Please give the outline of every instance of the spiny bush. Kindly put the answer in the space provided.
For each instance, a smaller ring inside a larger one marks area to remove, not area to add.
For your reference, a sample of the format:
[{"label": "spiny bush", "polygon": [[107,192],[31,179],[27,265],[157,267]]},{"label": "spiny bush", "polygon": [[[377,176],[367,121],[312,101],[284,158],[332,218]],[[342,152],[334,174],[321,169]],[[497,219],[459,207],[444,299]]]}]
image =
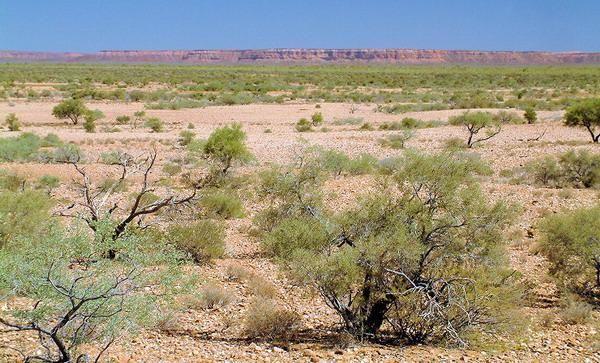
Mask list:
[{"label": "spiny bush", "polygon": [[529,163],[525,166],[525,170],[534,183],[549,187],[562,188],[560,187],[591,188],[600,185],[600,154],[593,154],[586,150],[581,150],[577,151],[571,150],[564,154],[557,156],[545,156]]},{"label": "spiny bush", "polygon": [[203,195],[200,199],[199,204],[201,207],[203,215],[213,218],[220,218],[227,219],[242,218],[244,215],[244,210],[242,202],[238,196],[232,190],[216,190]]},{"label": "spiny bush", "polygon": [[244,322],[244,334],[248,337],[254,339],[260,339],[270,341],[285,341],[291,339],[294,335],[299,327],[300,321],[300,316],[296,313],[282,307],[275,302],[271,300],[263,298],[255,298],[252,302],[246,314]]},{"label": "spiny bush", "polygon": [[466,345],[465,335],[469,332],[496,327],[509,315],[520,295],[511,278],[514,274],[504,258],[502,232],[512,218],[512,209],[501,203],[488,203],[477,183],[476,174],[489,172],[489,168],[471,157],[456,154],[426,155],[408,152],[387,177],[386,189],[363,196],[356,207],[334,215],[313,203],[313,189],[293,189],[302,203],[292,210],[284,197],[286,193],[272,192],[284,210],[272,214],[279,216],[263,239],[263,248],[287,269],[292,277],[315,286],[327,304],[340,315],[348,332],[362,339],[385,335],[411,343],[442,341]]},{"label": "spiny bush", "polygon": [[164,129],[164,123],[159,118],[155,117],[151,117],[146,120],[144,125],[149,128],[154,132],[158,133],[163,131]]},{"label": "spiny bush", "polygon": [[13,113],[9,113],[5,118],[5,122],[10,132],[11,131],[19,131],[21,126],[20,122],[17,116]]},{"label": "spiny bush", "polygon": [[580,294],[596,304],[600,304],[600,205],[590,208],[583,208],[546,217],[541,223],[542,239],[540,243],[540,250],[548,259],[550,263],[550,273],[560,282],[561,286],[570,291]]},{"label": "spiny bush", "polygon": [[224,253],[224,242],[225,234],[223,225],[209,220],[201,220],[192,224],[186,225],[174,225],[168,228],[165,237],[167,241],[173,244],[190,255],[197,263],[204,263],[208,262],[212,259],[221,257]]},{"label": "spiny bush", "polygon": [[[467,147],[470,148],[477,143],[479,143],[490,139],[500,133],[501,129],[501,124],[495,119],[493,115],[487,112],[466,112],[457,116],[450,117],[449,122],[450,125],[463,126],[468,130],[468,137],[466,143]],[[476,138],[480,131],[486,130],[486,136]]]}]

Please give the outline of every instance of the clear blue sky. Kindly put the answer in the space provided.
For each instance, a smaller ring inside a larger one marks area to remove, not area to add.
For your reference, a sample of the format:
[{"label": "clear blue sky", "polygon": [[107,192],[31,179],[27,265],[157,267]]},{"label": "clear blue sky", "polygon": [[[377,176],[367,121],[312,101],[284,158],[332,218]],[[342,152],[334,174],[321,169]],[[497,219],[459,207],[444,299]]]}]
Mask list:
[{"label": "clear blue sky", "polygon": [[600,51],[600,0],[194,0],[0,0],[0,49],[50,51],[94,51],[106,49],[234,49],[292,47],[321,48],[416,48],[500,50]]}]

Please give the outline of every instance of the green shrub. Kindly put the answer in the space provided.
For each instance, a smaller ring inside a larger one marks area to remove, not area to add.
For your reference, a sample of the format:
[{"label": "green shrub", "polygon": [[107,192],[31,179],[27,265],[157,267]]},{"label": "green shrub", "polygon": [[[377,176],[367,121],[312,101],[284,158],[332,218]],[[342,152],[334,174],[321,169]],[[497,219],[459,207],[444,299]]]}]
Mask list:
[{"label": "green shrub", "polygon": [[41,147],[56,147],[62,145],[63,143],[57,135],[53,133],[48,133],[41,141]]},{"label": "green shrub", "polygon": [[502,110],[495,114],[494,113],[494,117],[499,124],[522,124],[526,121],[520,116],[515,112],[511,112]]},{"label": "green shrub", "polygon": [[84,117],[85,122],[84,120],[83,126],[86,132],[89,133],[94,133],[96,129],[96,119],[90,114],[86,114]]},{"label": "green shrub", "polygon": [[79,119],[89,111],[81,99],[66,99],[61,102],[52,109],[52,115],[59,119],[69,119],[74,125],[78,124]]},{"label": "green shrub", "polygon": [[[466,333],[490,324],[494,325],[510,316],[520,295],[504,256],[503,231],[511,220],[512,210],[501,203],[488,203],[477,182],[476,175],[490,170],[476,160],[465,155],[447,154],[431,156],[407,152],[392,170],[385,187],[358,199],[358,204],[336,215],[311,202],[316,192],[311,182],[303,186],[296,182],[292,188],[302,207],[292,212],[285,193],[271,188],[271,195],[277,200],[274,226],[263,238],[263,246],[300,283],[313,284],[329,306],[339,314],[348,332],[360,338],[377,338],[384,323],[386,336],[412,343],[435,341],[465,343]],[[277,178],[290,178],[287,170]]]},{"label": "green shrub", "polygon": [[295,127],[296,131],[301,132],[313,131],[312,130],[312,125],[310,121],[305,118],[301,118],[296,124]]},{"label": "green shrub", "polygon": [[38,238],[46,235],[53,224],[53,219],[50,213],[53,203],[47,195],[39,191],[29,190],[22,191],[10,191],[0,192],[0,249],[4,245],[19,238]]},{"label": "green shrub", "polygon": [[600,303],[600,206],[589,208],[583,208],[546,217],[541,223],[542,238],[540,244],[540,250],[547,258],[550,263],[550,273],[558,279],[562,286],[568,290],[589,298],[597,304]]},{"label": "green shrub", "polygon": [[49,192],[53,189],[57,188],[60,184],[60,180],[58,177],[51,175],[44,175],[37,179],[37,188],[42,189],[44,189]]},{"label": "green shrub", "polygon": [[189,145],[193,140],[196,135],[193,131],[184,130],[180,132],[178,141],[180,145],[185,146]]},{"label": "green shrub", "polygon": [[317,127],[324,123],[324,118],[321,112],[316,112],[311,116],[311,120],[312,126]]},{"label": "green shrub", "polygon": [[401,124],[402,128],[416,128],[419,126],[420,122],[419,120],[412,118],[406,117],[408,118],[404,118],[401,120]]},{"label": "green shrub", "polygon": [[532,107],[529,107],[525,109],[524,113],[524,117],[527,121],[528,124],[533,124],[535,123],[537,119],[537,115],[535,111]]},{"label": "green shrub", "polygon": [[226,126],[215,129],[203,145],[203,153],[211,159],[220,163],[221,174],[226,174],[235,161],[242,162],[246,162],[250,160],[252,156],[245,142],[246,138],[246,134],[242,129],[240,123],[235,123],[229,126]]},{"label": "green shrub", "polygon": [[146,120],[144,125],[149,128],[154,132],[158,133],[163,131],[164,129],[164,123],[159,118],[155,117],[151,117]]},{"label": "green shrub", "polygon": [[600,185],[600,154],[593,154],[586,150],[574,151],[572,150],[557,157],[547,155],[529,163],[524,167],[527,173],[535,184],[558,188],[568,186],[576,188],[591,188]]},{"label": "green shrub", "polygon": [[332,123],[332,124],[337,126],[344,125],[358,125],[364,123],[364,119],[360,117],[349,117],[347,118],[339,119],[335,119]]},{"label": "green shrub", "polygon": [[34,159],[41,145],[41,141],[39,137],[32,133],[24,133],[16,137],[6,138],[0,138],[0,161],[14,162],[19,161],[26,161]]},{"label": "green shrub", "polygon": [[26,179],[16,174],[0,169],[0,188],[3,189],[14,192],[21,191],[25,190]]},{"label": "green shrub", "polygon": [[404,128],[401,122],[395,121],[391,122],[385,122],[379,126],[379,129],[382,130],[400,130]]},{"label": "green shrub", "polygon": [[19,131],[21,125],[19,120],[17,116],[13,113],[9,113],[6,117],[5,121],[10,132],[11,131]]},{"label": "green shrub", "polygon": [[205,195],[200,199],[199,203],[203,211],[203,214],[209,217],[226,219],[241,218],[244,216],[244,210],[243,205],[239,197],[229,190],[218,190]]},{"label": "green shrub", "polygon": [[166,236],[167,241],[173,244],[190,255],[197,263],[204,263],[208,262],[212,259],[221,257],[224,253],[224,242],[225,234],[223,225],[207,220],[201,220],[192,224],[186,225],[174,225],[168,228]]}]

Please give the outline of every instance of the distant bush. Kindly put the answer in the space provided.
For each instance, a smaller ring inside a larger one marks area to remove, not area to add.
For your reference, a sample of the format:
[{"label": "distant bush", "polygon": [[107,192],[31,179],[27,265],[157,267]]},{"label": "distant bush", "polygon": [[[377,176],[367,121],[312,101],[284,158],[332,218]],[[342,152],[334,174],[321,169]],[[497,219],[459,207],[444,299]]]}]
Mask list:
[{"label": "distant bush", "polygon": [[540,250],[547,258],[550,263],[550,273],[555,276],[565,289],[579,294],[600,305],[600,205],[590,208],[583,208],[546,217],[541,223],[542,238],[540,244]]},{"label": "distant bush", "polygon": [[[457,116],[450,117],[449,122],[450,125],[463,126],[468,130],[468,137],[466,143],[467,147],[470,148],[477,143],[485,141],[497,135],[501,130],[501,124],[495,119],[493,115],[487,112],[476,112],[466,112]],[[476,137],[482,129],[486,131],[486,136],[484,136],[477,138]]]},{"label": "distant bush", "polygon": [[321,112],[316,112],[311,116],[311,120],[312,126],[317,127],[324,123],[324,118]]},{"label": "distant bush", "polygon": [[370,131],[374,130],[374,128],[371,123],[366,122],[364,123],[363,123],[359,129],[359,131]]},{"label": "distant bush", "polygon": [[180,165],[173,163],[165,163],[162,169],[163,171],[164,172],[171,177],[172,177],[182,172],[182,168]]},{"label": "distant bush", "polygon": [[244,334],[248,337],[254,339],[263,339],[269,341],[283,341],[291,339],[298,329],[300,322],[300,316],[296,313],[280,306],[272,300],[261,298],[255,298],[251,303],[246,315],[244,323]]},{"label": "distant bush", "polygon": [[58,187],[60,183],[60,179],[58,177],[51,175],[44,175],[39,178],[38,177],[36,188],[46,190],[47,192],[51,192],[54,188]]},{"label": "distant bush", "polygon": [[52,115],[59,119],[69,119],[74,125],[78,124],[79,119],[89,111],[81,99],[66,99],[53,108]]},{"label": "distant bush", "polygon": [[19,131],[21,125],[19,120],[17,116],[13,113],[9,113],[6,117],[5,121],[10,132],[11,131]]},{"label": "distant bush", "polygon": [[174,225],[168,228],[166,236],[167,241],[172,243],[180,249],[186,252],[198,263],[205,263],[210,261],[211,259],[221,257],[224,253],[224,237],[225,239],[224,227],[220,224],[206,220],[201,220],[192,224],[184,225]]},{"label": "distant bush", "polygon": [[318,150],[318,161],[322,169],[332,173],[333,175],[338,176],[343,174],[356,175],[367,174],[373,172],[378,161],[374,157],[368,154],[362,154],[355,158],[351,158],[343,152],[332,149],[327,150]]},{"label": "distant bush", "polygon": [[180,145],[185,146],[189,145],[193,140],[196,135],[193,131],[184,130],[180,132],[178,141]]},{"label": "distant bush", "polygon": [[515,112],[511,112],[502,110],[497,113],[493,116],[496,121],[500,124],[523,124],[525,121],[520,115]]},{"label": "distant bush", "polygon": [[575,151],[571,150],[557,157],[549,156],[548,155],[530,162],[525,166],[525,170],[535,184],[558,188],[567,186],[577,188],[590,188],[600,186],[600,154],[593,154],[586,150]]},{"label": "distant bush", "polygon": [[568,126],[581,126],[585,127],[591,136],[594,143],[598,143],[600,140],[600,132],[597,132],[597,128],[600,127],[600,98],[596,99],[588,99],[579,101],[566,109],[565,116],[565,124]]},{"label": "distant bush", "polygon": [[243,205],[240,199],[233,191],[223,190],[218,190],[205,195],[200,199],[199,203],[202,208],[203,214],[209,217],[214,217],[226,219],[239,218],[244,217],[244,210]]},{"label": "distant bush", "polygon": [[524,114],[524,118],[526,119],[528,124],[533,124],[535,123],[537,119],[537,115],[535,111],[532,107],[527,107],[525,110]]},{"label": "distant bush", "polygon": [[346,118],[340,119],[335,119],[332,123],[332,124],[337,126],[344,125],[356,125],[360,124],[364,122],[364,119],[360,117],[350,117]]},{"label": "distant bush", "polygon": [[312,130],[312,124],[310,121],[305,118],[301,118],[296,124],[295,127],[296,131],[301,132],[313,131]]},{"label": "distant bush", "polygon": [[252,156],[246,144],[246,134],[242,129],[241,124],[237,123],[215,129],[210,135],[202,147],[204,154],[214,161],[219,162],[220,173],[223,175],[227,174],[234,162],[246,162],[250,160]]},{"label": "distant bush", "polygon": [[120,125],[125,125],[131,122],[131,117],[127,115],[116,116],[116,123]]},{"label": "distant bush", "polygon": [[83,126],[86,132],[90,133],[94,133],[96,129],[96,121],[97,119],[93,113],[86,113],[84,116],[84,120]]},{"label": "distant bush", "polygon": [[387,147],[394,149],[403,149],[407,141],[411,139],[414,135],[414,131],[406,130],[400,134],[394,134],[388,135],[384,138],[379,140],[379,142],[382,146]]},{"label": "distant bush", "polygon": [[157,132],[162,132],[164,129],[164,123],[159,118],[155,117],[151,117],[146,120],[144,125],[149,128],[154,132],[159,133]]}]

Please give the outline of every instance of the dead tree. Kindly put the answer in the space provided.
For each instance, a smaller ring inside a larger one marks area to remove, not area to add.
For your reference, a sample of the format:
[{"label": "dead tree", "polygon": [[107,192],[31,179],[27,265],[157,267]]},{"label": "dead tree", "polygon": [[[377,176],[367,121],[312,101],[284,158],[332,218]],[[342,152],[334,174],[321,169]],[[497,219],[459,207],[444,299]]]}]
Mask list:
[{"label": "dead tree", "polygon": [[[94,231],[96,231],[98,222],[105,218],[114,218],[117,222],[111,235],[112,240],[118,239],[132,222],[136,221],[141,225],[141,220],[144,216],[154,214],[166,207],[180,206],[192,201],[201,185],[197,183],[189,195],[181,196],[171,194],[153,201],[146,200],[156,190],[148,179],[158,157],[156,151],[152,151],[147,157],[141,160],[137,160],[129,154],[119,152],[115,160],[109,164],[119,166],[121,170],[119,179],[107,188],[96,187],[91,183],[90,178],[85,168],[81,167],[79,157],[67,163],[72,165],[81,177],[81,182],[76,182],[80,189],[82,200],[71,204],[58,213],[61,216],[81,219]],[[115,201],[114,193],[126,183],[128,177],[137,173],[142,173],[142,181],[131,205],[127,207],[121,206],[122,202],[118,197]]]}]

